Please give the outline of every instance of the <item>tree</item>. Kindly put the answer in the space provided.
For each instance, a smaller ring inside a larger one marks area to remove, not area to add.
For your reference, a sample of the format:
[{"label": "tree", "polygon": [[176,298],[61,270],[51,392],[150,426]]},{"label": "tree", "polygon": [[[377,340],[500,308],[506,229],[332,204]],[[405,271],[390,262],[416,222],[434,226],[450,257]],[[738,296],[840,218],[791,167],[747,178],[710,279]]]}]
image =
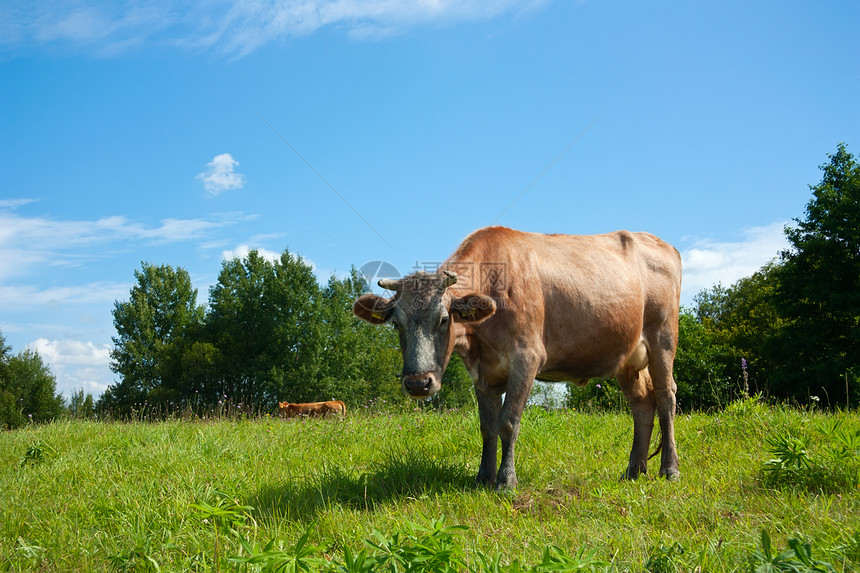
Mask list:
[{"label": "tree", "polygon": [[118,336],[112,338],[115,346],[111,353],[111,370],[120,375],[121,380],[109,388],[100,401],[100,408],[114,408],[117,414],[127,413],[134,404],[146,401],[166,405],[180,398],[181,381],[166,366],[177,342],[202,322],[204,309],[196,304],[197,290],[193,288],[188,272],[181,268],[175,269],[168,265],[158,266],[143,262],[140,271],[135,271],[136,284],[130,291],[130,299],[125,302],[116,302],[113,310],[114,324]]},{"label": "tree", "polygon": [[278,400],[302,401],[318,394],[317,384],[320,367],[320,289],[312,268],[300,258],[286,251],[273,263],[266,260],[256,251],[250,251],[247,257],[224,262],[217,283],[210,291],[210,310],[206,318],[207,337],[220,354],[219,370],[224,379],[217,390],[230,399],[259,408],[273,408]]},{"label": "tree", "polygon": [[774,299],[780,318],[785,321],[784,327],[767,348],[774,364],[774,384],[798,399],[823,392],[819,399],[837,404],[845,394],[846,378],[853,384],[855,405],[860,381],[860,245],[860,166],[843,144],[839,144],[836,153],[828,156],[831,161],[820,166],[824,176],[819,184],[811,188],[814,197],[807,204],[805,218],[796,220],[797,226],[785,229],[791,247],[782,253],[777,292]]},{"label": "tree", "polygon": [[236,258],[223,262],[216,285],[210,288],[208,313],[206,317],[206,338],[217,349],[219,357],[218,369],[222,381],[214,388],[207,388],[207,398],[212,390],[219,397],[226,395],[234,401],[249,403],[254,401],[255,389],[265,383],[272,365],[265,363],[274,333],[274,315],[267,289],[274,277],[274,266],[253,249],[245,258]]},{"label": "tree", "polygon": [[56,380],[38,353],[26,349],[13,356],[9,347],[5,345],[5,339],[0,332],[0,425],[13,429],[29,422],[47,422],[62,416],[64,409],[64,399],[56,393]]},{"label": "tree", "polygon": [[[736,353],[721,340],[722,336],[717,331],[711,318],[700,319],[693,311],[682,309],[679,318],[679,337],[674,364],[674,377],[678,386],[677,395],[678,406],[682,411],[703,410],[722,407],[731,400],[734,388],[730,366]],[[718,286],[712,292],[720,296],[728,291]]]},{"label": "tree", "polygon": [[6,344],[5,334],[4,336],[1,330],[0,333],[0,381],[5,380],[6,364],[8,360],[11,355],[12,347]]},{"label": "tree", "polygon": [[85,393],[83,389],[73,392],[73,393],[69,401],[69,413],[72,417],[82,419],[88,419],[93,417],[95,412],[93,396],[89,393]]},{"label": "tree", "polygon": [[[774,367],[764,350],[765,344],[782,330],[784,322],[778,315],[774,301],[780,267],[778,263],[770,262],[749,277],[744,277],[728,288],[718,285],[702,291],[694,297],[694,308],[691,316],[682,315],[676,370],[687,388],[693,388],[700,397],[712,396],[701,403],[699,407],[711,407],[726,403],[742,392],[743,386],[741,382],[746,374],[749,392],[769,390],[768,381]],[[708,378],[708,387],[699,387],[706,373]],[[707,363],[706,372],[700,369]],[[682,385],[679,380],[679,394]]]}]

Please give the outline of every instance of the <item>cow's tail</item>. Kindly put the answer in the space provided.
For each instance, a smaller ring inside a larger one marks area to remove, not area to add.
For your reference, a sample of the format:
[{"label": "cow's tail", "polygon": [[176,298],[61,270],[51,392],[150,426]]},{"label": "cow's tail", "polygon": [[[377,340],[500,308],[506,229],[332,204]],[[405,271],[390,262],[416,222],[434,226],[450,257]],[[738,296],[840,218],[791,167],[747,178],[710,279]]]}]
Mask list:
[{"label": "cow's tail", "polygon": [[655,450],[650,455],[647,460],[649,460],[661,452],[663,440],[662,439],[662,427],[658,425],[658,427],[659,435],[658,433],[659,441]]}]

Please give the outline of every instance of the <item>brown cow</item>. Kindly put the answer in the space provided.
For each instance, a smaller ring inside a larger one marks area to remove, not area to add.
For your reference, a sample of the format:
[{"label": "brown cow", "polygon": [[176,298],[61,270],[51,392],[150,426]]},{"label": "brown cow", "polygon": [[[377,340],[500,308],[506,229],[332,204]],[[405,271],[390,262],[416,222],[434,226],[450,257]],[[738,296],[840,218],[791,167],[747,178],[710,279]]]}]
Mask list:
[{"label": "brown cow", "polygon": [[[453,351],[461,356],[475,384],[484,447],[477,479],[501,489],[515,487],[514,447],[519,431],[521,415],[535,380],[584,384],[589,378],[616,377],[631,407],[634,423],[633,446],[624,476],[630,480],[645,472],[655,413],[659,415],[662,434],[660,475],[675,479],[679,474],[673,426],[676,388],[672,372],[678,334],[681,263],[677,250],[653,235],[623,231],[595,236],[547,235],[521,232],[501,227],[488,227],[470,234],[436,274],[416,273],[399,280],[379,280],[379,285],[396,293],[391,299],[367,293],[354,302],[354,314],[372,324],[390,323],[398,330],[404,365],[400,380],[405,394],[421,399],[439,391],[443,372]],[[496,473],[496,454],[499,437],[502,444],[502,461]]]},{"label": "brown cow", "polygon": [[346,407],[343,401],[337,400],[320,402],[310,403],[299,403],[279,402],[279,413],[281,417],[290,418],[301,415],[308,416],[325,416],[331,413],[346,415]]}]

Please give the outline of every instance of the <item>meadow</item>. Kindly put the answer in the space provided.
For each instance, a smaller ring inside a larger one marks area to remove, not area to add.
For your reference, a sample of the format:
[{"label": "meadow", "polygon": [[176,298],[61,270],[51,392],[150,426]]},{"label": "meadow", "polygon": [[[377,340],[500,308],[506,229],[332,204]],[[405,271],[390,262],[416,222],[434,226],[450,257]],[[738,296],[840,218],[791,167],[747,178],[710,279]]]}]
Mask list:
[{"label": "meadow", "polygon": [[0,433],[0,571],[481,571],[860,571],[860,412],[832,413],[770,405],[749,398],[718,413],[678,415],[676,426],[682,476],[673,483],[657,477],[658,459],[651,460],[650,474],[634,482],[620,481],[632,438],[632,419],[624,413],[526,410],[517,449],[518,489],[500,494],[473,484],[481,446],[475,411],[398,410],[349,413],[345,418],[280,420],[269,416],[151,422],[106,422],[67,420]]}]

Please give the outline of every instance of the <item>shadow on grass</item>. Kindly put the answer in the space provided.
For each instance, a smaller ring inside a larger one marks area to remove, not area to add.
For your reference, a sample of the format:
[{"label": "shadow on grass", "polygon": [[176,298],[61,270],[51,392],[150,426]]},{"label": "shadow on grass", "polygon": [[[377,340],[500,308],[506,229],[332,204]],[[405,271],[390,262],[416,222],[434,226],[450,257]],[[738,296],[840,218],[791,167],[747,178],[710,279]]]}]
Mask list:
[{"label": "shadow on grass", "polygon": [[372,511],[390,502],[412,497],[416,498],[453,491],[462,491],[476,487],[473,475],[463,466],[432,459],[415,453],[389,454],[366,473],[358,473],[336,466],[323,465],[320,470],[301,481],[261,489],[257,495],[246,500],[246,504],[256,508],[258,516],[265,519],[274,517],[292,520],[311,521],[319,513],[334,505],[341,505],[354,509]]}]

